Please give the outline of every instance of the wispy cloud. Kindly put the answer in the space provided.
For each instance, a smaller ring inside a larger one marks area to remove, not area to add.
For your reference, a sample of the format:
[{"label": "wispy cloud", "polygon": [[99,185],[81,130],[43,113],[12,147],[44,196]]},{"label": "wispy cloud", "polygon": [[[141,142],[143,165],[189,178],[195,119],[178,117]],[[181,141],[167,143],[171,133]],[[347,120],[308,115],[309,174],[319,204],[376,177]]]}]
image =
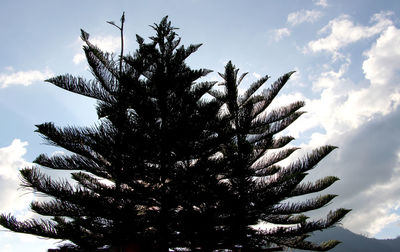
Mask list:
[{"label": "wispy cloud", "polygon": [[[303,10],[305,9],[295,12],[289,13],[287,19],[287,23],[292,26],[295,26],[306,22],[311,23],[312,23],[316,22],[319,18],[323,16],[323,12],[316,10]],[[291,35],[291,31],[292,30],[287,27],[277,29],[273,30],[272,31],[273,41],[277,42],[281,40],[285,37],[287,37]]]},{"label": "wispy cloud", "polygon": [[6,68],[6,72],[0,73],[0,86],[1,88],[5,88],[11,85],[19,85],[28,86],[32,84],[37,81],[42,81],[52,76],[54,74],[48,69],[47,69],[43,71],[36,70],[22,71],[17,71],[17,72],[11,67]]},{"label": "wispy cloud", "polygon": [[253,71],[252,75],[254,78],[259,79],[262,77],[261,74],[254,72]]},{"label": "wispy cloud", "polygon": [[317,20],[323,16],[323,14],[321,11],[315,10],[299,10],[301,11],[294,12],[289,14],[287,18],[287,22],[291,25],[293,26],[301,24],[305,22],[312,23],[316,22]]},{"label": "wispy cloud", "polygon": [[327,0],[314,0],[315,5],[320,6],[324,8],[328,7],[328,3]]},{"label": "wispy cloud", "polygon": [[[120,49],[120,37],[114,36],[94,36],[89,39],[91,43],[95,45],[105,52],[115,53],[116,51]],[[73,61],[75,64],[79,64],[85,60],[85,56],[83,52],[78,53],[73,56]],[[79,43],[82,47],[83,43],[79,37]]]},{"label": "wispy cloud", "polygon": [[273,33],[273,37],[275,41],[279,41],[285,37],[286,37],[290,36],[291,32],[288,28],[279,28],[281,29],[277,29],[272,31]]},{"label": "wispy cloud", "polygon": [[85,56],[84,53],[77,53],[79,54],[75,54],[73,58],[74,65],[75,64],[79,64],[85,60]]}]

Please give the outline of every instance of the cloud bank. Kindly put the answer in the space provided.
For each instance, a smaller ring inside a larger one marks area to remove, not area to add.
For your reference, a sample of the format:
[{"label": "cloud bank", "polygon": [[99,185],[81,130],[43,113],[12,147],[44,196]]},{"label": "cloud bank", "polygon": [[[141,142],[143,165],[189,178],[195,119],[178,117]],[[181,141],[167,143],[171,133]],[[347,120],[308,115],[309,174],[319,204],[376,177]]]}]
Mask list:
[{"label": "cloud bank", "polygon": [[350,57],[340,57],[338,68],[331,65],[312,80],[312,87],[315,92],[319,92],[319,97],[314,99],[305,99],[307,104],[304,110],[308,112],[289,129],[289,134],[296,136],[304,134],[307,130],[322,129],[322,132],[312,134],[308,143],[304,145],[306,150],[320,145],[329,144],[340,146],[312,175],[318,178],[328,175],[338,176],[341,180],[326,191],[340,195],[329,208],[343,207],[354,209],[343,221],[344,226],[355,232],[376,235],[389,224],[400,221],[400,146],[400,46],[400,30],[395,27],[390,19],[390,13],[378,13],[373,16],[370,26],[355,25],[349,16],[344,16],[331,20],[323,30],[330,33],[325,37],[308,43],[308,48],[314,52],[326,51],[334,56],[342,52],[343,48],[352,43],[377,36],[368,49],[364,51],[362,63],[359,67],[364,75],[364,86],[354,82],[349,76],[349,67],[352,63]]}]

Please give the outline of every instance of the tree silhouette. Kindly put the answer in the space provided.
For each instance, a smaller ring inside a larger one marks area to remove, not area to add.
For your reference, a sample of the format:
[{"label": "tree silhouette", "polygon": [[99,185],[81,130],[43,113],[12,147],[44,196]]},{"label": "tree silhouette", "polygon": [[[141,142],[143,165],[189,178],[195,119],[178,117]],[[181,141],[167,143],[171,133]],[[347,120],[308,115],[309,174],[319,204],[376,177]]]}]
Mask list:
[{"label": "tree silhouette", "polygon": [[[70,251],[92,251],[133,247],[145,251],[167,251],[171,248],[184,247],[194,250],[211,251],[217,248],[231,248],[238,244],[245,250],[262,250],[269,243],[301,248],[326,250],[336,245],[336,240],[316,246],[304,240],[307,233],[329,227],[341,219],[349,210],[340,209],[328,215],[327,220],[307,222],[305,216],[296,214],[321,207],[335,196],[329,195],[302,203],[280,204],[284,199],[322,190],[338,179],[330,176],[313,184],[299,184],[308,170],[312,168],[335,147],[326,146],[316,150],[303,159],[285,168],[278,167],[276,163],[288,157],[296,149],[288,148],[271,155],[268,150],[282,148],[293,139],[289,137],[274,138],[275,134],[283,130],[302,113],[297,110],[304,105],[300,102],[266,113],[269,104],[289,78],[290,73],[278,80],[265,94],[254,95],[255,91],[263,85],[267,77],[260,79],[240,97],[237,92],[237,86],[244,77],[237,79],[237,71],[230,62],[223,73],[225,93],[213,88],[216,82],[198,82],[211,71],[206,69],[193,70],[185,64],[185,59],[198,49],[201,45],[180,46],[180,39],[166,17],[158,24],[152,26],[156,33],[148,44],[137,34],[138,48],[134,54],[124,55],[123,32],[125,18],[123,14],[120,27],[113,22],[108,22],[121,31],[121,53],[118,58],[102,51],[89,41],[89,34],[82,30],[81,37],[85,44],[83,48],[94,79],[90,80],[65,74],[46,81],[68,91],[96,99],[99,121],[92,127],[57,127],[51,122],[37,125],[37,131],[50,144],[67,150],[68,154],[51,155],[41,154],[34,161],[38,166],[21,169],[22,186],[48,196],[48,200],[31,202],[31,209],[44,218],[20,221],[10,214],[0,215],[0,224],[13,231],[69,241],[62,246]],[[283,227],[267,232],[258,231],[249,227],[260,221],[282,224],[296,224],[288,229]],[[57,180],[44,173],[39,166],[57,170],[71,171],[72,180]],[[204,98],[207,93],[214,98]]]},{"label": "tree silhouette", "polygon": [[[224,91],[213,90],[209,93],[224,107],[223,118],[229,120],[229,125],[218,133],[231,135],[230,141],[223,142],[220,151],[220,162],[224,163],[226,167],[220,178],[229,195],[223,196],[226,220],[225,224],[224,243],[233,248],[236,243],[244,249],[260,249],[266,246],[268,242],[295,248],[314,250],[329,250],[340,242],[333,240],[319,244],[313,244],[305,240],[308,233],[330,227],[343,218],[350,211],[346,209],[339,209],[329,213],[325,220],[307,221],[308,217],[302,213],[322,207],[330,202],[336,195],[326,195],[302,202],[286,203],[280,203],[290,198],[317,192],[325,189],[339,179],[330,175],[313,183],[301,183],[308,171],[316,166],[315,165],[337,147],[324,146],[314,150],[303,158],[292,163],[286,167],[280,167],[279,162],[285,160],[299,148],[293,147],[283,148],[294,138],[287,136],[276,136],[304,113],[298,110],[304,106],[304,102],[298,101],[276,109],[269,109],[270,104],[294,72],[289,72],[280,78],[261,94],[255,94],[269,78],[269,76],[262,77],[251,85],[242,95],[238,95],[238,87],[247,73],[238,76],[238,70],[228,61],[224,74],[220,74],[223,80]],[[274,224],[290,225],[262,231],[251,228],[261,221]]]}]

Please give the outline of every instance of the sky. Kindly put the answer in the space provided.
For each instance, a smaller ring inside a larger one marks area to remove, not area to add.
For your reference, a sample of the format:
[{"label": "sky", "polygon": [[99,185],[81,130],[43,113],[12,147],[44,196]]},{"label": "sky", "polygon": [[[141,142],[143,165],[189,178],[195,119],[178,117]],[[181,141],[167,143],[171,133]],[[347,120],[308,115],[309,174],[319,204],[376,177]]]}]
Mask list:
[{"label": "sky", "polygon": [[[91,76],[82,53],[82,43],[79,38],[81,28],[90,33],[90,40],[104,50],[118,53],[120,40],[118,30],[105,21],[119,21],[124,10],[126,15],[125,32],[126,52],[136,50],[135,33],[147,38],[153,34],[150,26],[168,15],[185,45],[202,43],[201,48],[186,61],[192,68],[207,68],[213,70],[205,79],[221,81],[216,72],[224,72],[224,65],[230,60],[243,72],[249,72],[240,90],[267,73],[273,80],[294,69],[296,73],[283,89],[274,106],[284,105],[298,100],[305,100],[304,115],[289,127],[285,133],[297,138],[293,144],[301,147],[298,157],[319,146],[329,144],[340,147],[319,164],[306,178],[311,181],[331,174],[341,179],[322,193],[338,194],[332,203],[320,210],[310,213],[313,218],[322,218],[331,210],[341,207],[354,209],[341,222],[344,227],[356,233],[378,238],[392,238],[400,236],[400,15],[400,3],[396,0],[375,1],[371,0],[263,0],[242,1],[236,0],[192,0],[106,1],[2,0],[0,11],[0,29],[1,33],[0,64],[0,213],[12,213],[22,220],[34,216],[28,208],[30,202],[41,197],[19,188],[18,169],[31,165],[32,160],[41,153],[51,154],[62,150],[45,144],[42,138],[34,132],[36,124],[52,121],[57,125],[91,126],[96,122],[95,101],[60,89],[43,81],[50,77],[66,73],[86,77]],[[23,251],[43,252],[50,247],[56,247],[58,241],[42,239],[33,236],[11,233],[0,227],[0,252]]]}]

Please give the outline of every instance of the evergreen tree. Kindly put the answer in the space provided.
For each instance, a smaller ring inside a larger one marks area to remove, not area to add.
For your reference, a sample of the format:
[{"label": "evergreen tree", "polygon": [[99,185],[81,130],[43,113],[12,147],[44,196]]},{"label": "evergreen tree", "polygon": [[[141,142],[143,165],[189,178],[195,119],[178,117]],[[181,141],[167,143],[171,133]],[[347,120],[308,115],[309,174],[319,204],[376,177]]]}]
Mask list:
[{"label": "evergreen tree", "polygon": [[[186,244],[175,231],[182,225],[180,216],[185,211],[180,211],[183,207],[184,186],[189,183],[181,182],[187,172],[197,166],[192,163],[203,156],[210,156],[218,145],[212,129],[218,109],[217,104],[203,101],[201,97],[210,90],[215,83],[196,81],[211,71],[204,69],[192,70],[184,62],[186,58],[198,49],[201,45],[180,46],[180,40],[168,20],[164,19],[153,27],[156,32],[150,43],[144,43],[144,39],[137,35],[139,47],[134,55],[123,56],[123,43],[120,57],[116,61],[111,54],[103,52],[89,41],[89,34],[83,31],[81,37],[85,43],[84,52],[95,79],[91,80],[65,75],[52,78],[46,81],[71,92],[97,99],[97,112],[100,119],[94,127],[58,127],[51,123],[37,124],[37,130],[48,143],[68,150],[71,154],[54,156],[40,155],[33,163],[55,170],[71,170],[76,185],[68,181],[58,181],[51,178],[36,167],[22,169],[23,186],[49,196],[53,200],[32,202],[31,209],[38,214],[49,217],[41,220],[33,219],[20,222],[10,215],[1,215],[0,224],[11,230],[46,237],[71,241],[70,247],[87,251],[93,251],[107,245],[119,247],[128,244],[140,245],[144,251],[167,251],[171,247]],[[113,24],[123,32],[124,15],[119,26]]]},{"label": "evergreen tree", "polygon": [[[307,171],[313,167],[335,147],[326,146],[316,150],[303,159],[283,169],[275,164],[289,156],[295,148],[280,149],[293,139],[289,137],[273,138],[276,134],[291,124],[301,113],[302,102],[297,102],[285,107],[267,112],[269,104],[289,78],[291,73],[282,77],[264,94],[254,95],[268,78],[262,78],[250,87],[244,95],[238,95],[237,88],[244,76],[237,78],[238,70],[229,62],[223,75],[225,92],[213,90],[214,82],[198,82],[211,71],[205,69],[193,70],[185,64],[185,59],[198,49],[201,45],[180,46],[180,40],[167,18],[152,26],[156,33],[148,44],[137,34],[138,49],[131,55],[124,55],[123,34],[125,20],[123,14],[120,26],[110,23],[121,31],[121,52],[118,58],[102,51],[90,42],[88,33],[81,31],[81,37],[85,44],[83,48],[94,79],[90,80],[65,74],[46,81],[68,91],[96,99],[99,120],[93,127],[58,127],[51,123],[37,124],[37,130],[49,144],[66,149],[68,154],[51,156],[43,154],[35,159],[37,166],[22,169],[23,186],[48,196],[49,200],[31,202],[31,209],[44,218],[19,221],[12,215],[0,215],[0,224],[13,231],[69,241],[64,247],[78,251],[96,251],[107,246],[121,249],[127,246],[136,247],[143,251],[167,251],[171,248],[184,247],[194,250],[211,251],[218,248],[231,248],[239,244],[246,250],[262,250],[266,243],[317,250],[326,250],[336,245],[336,240],[316,246],[304,240],[311,231],[327,228],[340,220],[349,210],[341,209],[329,214],[326,220],[307,222],[302,212],[322,207],[335,196],[329,195],[302,203],[280,204],[281,200],[322,190],[336,181],[336,177],[328,177],[313,184],[300,184]],[[40,166],[56,170],[70,170],[73,180],[57,180],[42,172]],[[290,228],[280,228],[267,232],[251,229],[260,221],[282,224],[295,224]],[[211,94],[214,98],[204,100],[204,94]],[[272,155],[269,149],[280,150]]]},{"label": "evergreen tree", "polygon": [[[324,146],[313,151],[301,159],[285,167],[279,166],[279,162],[285,160],[298,148],[293,147],[283,148],[294,139],[288,136],[275,136],[286,128],[302,114],[299,110],[304,106],[304,102],[298,101],[276,109],[269,109],[270,104],[294,72],[290,72],[284,75],[261,94],[255,94],[270,77],[264,76],[251,85],[242,95],[238,95],[238,87],[247,73],[238,76],[238,70],[229,61],[223,74],[219,74],[223,79],[224,91],[213,90],[209,93],[214,96],[224,108],[222,118],[229,118],[229,126],[218,133],[231,135],[231,140],[222,144],[220,161],[225,163],[226,169],[220,178],[229,194],[224,196],[225,218],[223,244],[231,248],[239,244],[243,252],[252,249],[261,249],[269,243],[309,250],[329,250],[340,242],[333,240],[319,244],[314,244],[305,240],[310,232],[326,229],[341,220],[350,211],[346,209],[339,209],[329,213],[325,220],[307,221],[308,217],[303,212],[320,208],[329,203],[336,195],[323,195],[304,202],[290,203],[280,203],[284,200],[324,190],[339,179],[330,175],[313,183],[301,183],[308,171],[316,166],[318,162],[334,150],[335,146]],[[287,225],[270,230],[260,231],[251,227],[261,221],[276,224]]]}]

